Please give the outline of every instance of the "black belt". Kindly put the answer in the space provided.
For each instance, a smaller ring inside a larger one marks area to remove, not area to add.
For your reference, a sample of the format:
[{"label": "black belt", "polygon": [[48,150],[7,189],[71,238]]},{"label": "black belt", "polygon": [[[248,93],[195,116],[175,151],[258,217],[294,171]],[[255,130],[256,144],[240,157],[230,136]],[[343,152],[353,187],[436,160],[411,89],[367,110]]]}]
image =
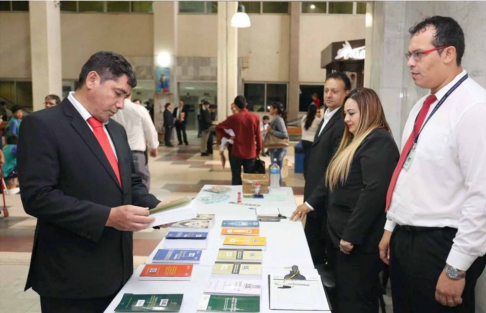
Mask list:
[{"label": "black belt", "polygon": [[401,230],[408,231],[416,232],[417,231],[426,231],[443,230],[454,229],[450,227],[430,227],[416,226],[402,225],[398,225],[397,223],[396,228],[397,228]]},{"label": "black belt", "polygon": [[145,151],[140,151],[134,150],[130,152],[135,153],[140,153],[145,154]]}]

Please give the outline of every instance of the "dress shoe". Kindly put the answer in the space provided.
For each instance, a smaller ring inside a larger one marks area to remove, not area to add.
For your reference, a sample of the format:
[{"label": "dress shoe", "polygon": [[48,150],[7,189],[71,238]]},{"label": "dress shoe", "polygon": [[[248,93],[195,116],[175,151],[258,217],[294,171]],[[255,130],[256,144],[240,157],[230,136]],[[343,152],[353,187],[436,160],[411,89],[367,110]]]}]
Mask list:
[{"label": "dress shoe", "polygon": [[209,156],[209,154],[205,152],[201,153],[201,156]]}]

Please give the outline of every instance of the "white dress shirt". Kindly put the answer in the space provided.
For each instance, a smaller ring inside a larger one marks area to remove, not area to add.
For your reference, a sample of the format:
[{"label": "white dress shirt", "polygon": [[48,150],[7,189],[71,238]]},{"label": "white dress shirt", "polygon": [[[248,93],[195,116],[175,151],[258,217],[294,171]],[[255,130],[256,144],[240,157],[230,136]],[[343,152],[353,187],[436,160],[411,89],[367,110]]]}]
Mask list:
[{"label": "white dress shirt", "polygon": [[[319,137],[322,133],[322,132],[330,120],[333,116],[335,114],[339,111],[340,111],[339,108],[335,109],[332,111],[329,110],[329,108],[325,110],[324,117],[324,121],[322,126],[320,130],[319,131]],[[304,203],[307,205],[308,209],[309,208],[314,211],[314,208],[307,202]],[[325,173],[324,174],[325,176]]]},{"label": "white dress shirt", "polygon": [[128,141],[131,151],[145,151],[147,147],[150,149],[154,149],[159,146],[158,135],[155,127],[147,110],[143,106],[135,104],[128,99],[125,99],[123,110],[119,110],[112,118],[122,125],[123,125],[127,133]]},{"label": "white dress shirt", "polygon": [[[91,126],[87,121],[88,119],[92,117],[92,116],[78,100],[73,96],[75,92],[70,92],[68,96],[68,100],[72,103],[75,108],[80,114],[85,121],[89,128],[90,128],[92,132],[93,130]],[[109,141],[110,145],[111,146],[116,158],[117,158],[117,155],[116,150],[109,133],[106,128],[106,125],[110,122],[106,122],[104,123],[103,124],[103,129],[107,136]]]},{"label": "white dress shirt", "polygon": [[[486,90],[469,77],[452,93],[423,128],[418,140],[414,158],[408,170],[402,169],[396,184],[387,217],[386,230],[393,231],[396,224],[429,227],[450,227],[459,229],[446,262],[453,267],[466,271],[476,258],[486,253]],[[403,132],[402,145],[404,145],[412,131],[415,120],[426,97],[417,102],[411,111]],[[463,70],[455,79],[436,93],[437,99],[430,107],[429,115],[440,100],[454,84],[467,74]]]},{"label": "white dress shirt", "polygon": [[314,140],[315,135],[318,129],[319,125],[322,120],[322,118],[315,116],[314,120],[312,122],[311,126],[306,131],[305,126],[307,115],[303,117],[302,116],[301,124],[302,132],[302,136],[301,140],[303,140],[313,142]]}]

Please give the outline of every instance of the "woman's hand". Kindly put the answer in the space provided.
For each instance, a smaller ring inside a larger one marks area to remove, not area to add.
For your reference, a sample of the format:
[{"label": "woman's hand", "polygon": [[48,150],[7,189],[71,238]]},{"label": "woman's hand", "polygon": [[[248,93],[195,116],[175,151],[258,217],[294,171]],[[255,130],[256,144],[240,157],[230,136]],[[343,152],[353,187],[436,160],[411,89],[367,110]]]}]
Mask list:
[{"label": "woman's hand", "polygon": [[350,254],[352,250],[354,247],[355,246],[351,243],[341,239],[340,242],[340,251],[345,254]]}]

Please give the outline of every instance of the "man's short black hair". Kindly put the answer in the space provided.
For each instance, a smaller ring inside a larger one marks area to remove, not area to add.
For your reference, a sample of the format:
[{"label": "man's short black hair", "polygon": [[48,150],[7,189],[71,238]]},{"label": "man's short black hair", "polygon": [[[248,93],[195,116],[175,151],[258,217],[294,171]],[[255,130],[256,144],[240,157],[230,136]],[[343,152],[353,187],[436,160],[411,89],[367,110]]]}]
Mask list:
[{"label": "man's short black hair", "polygon": [[166,109],[172,104],[170,103],[166,103],[165,106]]},{"label": "man's short black hair", "polygon": [[101,79],[101,83],[107,80],[115,80],[124,75],[127,75],[128,79],[128,83],[133,89],[137,84],[137,80],[134,72],[129,62],[121,55],[115,52],[100,51],[92,55],[82,68],[79,75],[78,88],[81,88],[85,82],[88,74],[92,71],[97,72]]},{"label": "man's short black hair", "polygon": [[20,110],[22,110],[22,107],[18,105],[14,105],[11,110],[11,111],[13,114]]},{"label": "man's short black hair", "polygon": [[132,103],[133,102],[134,103],[138,101],[141,103],[142,103],[141,99],[140,99],[136,98],[138,99],[133,99]]},{"label": "man's short black hair", "polygon": [[456,50],[456,62],[458,66],[460,66],[465,49],[465,40],[463,30],[457,21],[449,17],[434,16],[426,18],[422,21],[409,29],[409,32],[412,37],[421,31],[425,30],[429,26],[433,26],[436,31],[435,35],[432,41],[432,45],[435,47],[446,47],[453,46]]},{"label": "man's short black hair", "polygon": [[18,143],[18,139],[17,136],[13,135],[11,135],[7,137],[6,142],[8,144],[16,145]]},{"label": "man's short black hair", "polygon": [[234,103],[240,110],[245,108],[247,104],[245,97],[241,95],[239,95],[234,99]]},{"label": "man's short black hair", "polygon": [[327,76],[326,81],[330,79],[342,80],[345,86],[345,91],[351,90],[351,82],[349,78],[345,73],[341,72],[333,72]]},{"label": "man's short black hair", "polygon": [[203,105],[210,105],[210,102],[206,101],[203,101]]},{"label": "man's short black hair", "polygon": [[268,115],[264,115],[262,118],[262,120],[269,120],[270,119]]},{"label": "man's short black hair", "polygon": [[8,105],[7,104],[7,102],[2,100],[0,102],[0,106]]},{"label": "man's short black hair", "polygon": [[60,97],[55,94],[50,94],[45,97],[47,99],[51,99],[55,101],[56,105],[60,103],[61,101]]}]

